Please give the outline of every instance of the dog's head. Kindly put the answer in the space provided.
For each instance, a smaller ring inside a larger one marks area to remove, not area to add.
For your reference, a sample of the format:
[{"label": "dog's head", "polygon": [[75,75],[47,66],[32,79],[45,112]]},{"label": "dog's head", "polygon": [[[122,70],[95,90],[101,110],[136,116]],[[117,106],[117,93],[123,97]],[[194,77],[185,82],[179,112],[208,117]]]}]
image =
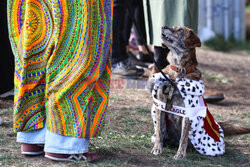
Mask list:
[{"label": "dog's head", "polygon": [[200,39],[199,38],[193,31],[193,30],[183,26],[184,27],[176,27],[170,28],[166,26],[164,27],[162,27],[162,45],[166,47],[171,48],[178,49],[178,51],[183,52],[188,51],[186,50],[192,49],[196,47],[200,47],[201,45]]},{"label": "dog's head", "polygon": [[[184,27],[176,27],[170,28],[166,26],[164,27],[162,27],[162,46],[164,47],[168,47],[170,50],[178,55],[183,55],[183,53],[192,52],[194,52],[196,47],[200,47],[201,45],[200,39],[199,38],[193,31],[193,30],[183,26]],[[189,55],[194,57],[189,57],[189,59],[194,59],[195,62],[193,63],[197,64],[197,60],[196,59],[195,54],[193,55]]]}]

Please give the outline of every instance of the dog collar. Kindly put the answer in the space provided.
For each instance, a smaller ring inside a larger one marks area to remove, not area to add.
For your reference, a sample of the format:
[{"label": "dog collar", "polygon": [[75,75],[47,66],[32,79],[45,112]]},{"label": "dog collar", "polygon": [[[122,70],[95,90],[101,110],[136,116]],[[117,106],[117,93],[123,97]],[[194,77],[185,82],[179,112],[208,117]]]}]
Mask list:
[{"label": "dog collar", "polygon": [[184,73],[187,74],[191,73],[193,70],[194,72],[195,66],[193,65],[185,68],[180,68],[173,65],[170,65],[170,68],[178,73],[182,71],[184,69]]}]

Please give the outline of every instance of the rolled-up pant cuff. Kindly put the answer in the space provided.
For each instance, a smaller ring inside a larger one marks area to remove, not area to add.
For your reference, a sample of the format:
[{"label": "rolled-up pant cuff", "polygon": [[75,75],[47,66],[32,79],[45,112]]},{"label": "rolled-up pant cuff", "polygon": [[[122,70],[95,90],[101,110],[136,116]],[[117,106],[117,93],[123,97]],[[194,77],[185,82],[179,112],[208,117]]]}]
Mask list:
[{"label": "rolled-up pant cuff", "polygon": [[89,139],[87,138],[80,138],[65,136],[53,133],[44,128],[41,129],[29,132],[18,132],[17,135],[17,142],[21,143],[34,144],[44,144],[44,151],[47,152],[61,154],[80,154],[85,153],[89,151]]}]

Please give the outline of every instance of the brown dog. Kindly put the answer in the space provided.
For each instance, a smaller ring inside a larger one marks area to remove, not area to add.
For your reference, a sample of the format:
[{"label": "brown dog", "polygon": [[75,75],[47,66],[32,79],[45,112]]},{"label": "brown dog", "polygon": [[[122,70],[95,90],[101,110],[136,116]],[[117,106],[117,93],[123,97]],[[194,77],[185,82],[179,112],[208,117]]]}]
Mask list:
[{"label": "brown dog", "polygon": [[[185,75],[184,77],[194,80],[199,80],[201,76],[200,71],[196,67],[198,64],[196,58],[195,51],[195,47],[201,46],[201,43],[199,39],[192,30],[185,27],[176,27],[172,29],[166,27],[162,28],[162,43],[163,47],[168,47],[170,50],[169,54],[167,58],[170,63],[167,67],[163,69],[163,72],[169,75],[171,79],[175,80],[177,77],[179,72],[184,69]],[[177,159],[186,157],[186,150],[188,143],[189,126],[189,122],[188,118],[183,118],[172,114],[168,114],[168,118],[170,119],[172,125],[175,125],[171,128],[175,137],[176,136],[174,140],[179,140],[179,147],[177,153],[173,158]],[[163,144],[164,136],[161,131],[165,123],[165,114],[167,113],[162,112],[157,108],[155,112],[156,118],[156,122],[155,143],[154,147],[152,151],[153,154],[158,155],[162,153]],[[175,105],[184,107],[183,99],[177,89],[175,92],[173,98],[173,105]],[[157,98],[163,101],[167,100],[163,92],[163,87],[160,87],[158,93]]]},{"label": "brown dog", "polygon": [[[195,48],[201,46],[200,40],[196,34],[190,29],[186,27],[178,27],[170,28],[166,26],[162,28],[162,47],[168,47],[170,51],[167,57],[170,64],[162,70],[164,73],[168,74],[171,79],[174,80],[179,76],[192,80],[199,81],[201,77],[201,72],[197,68],[198,63],[196,57],[196,52]],[[188,144],[188,140],[190,127],[190,123],[188,118],[166,113],[157,108],[153,111],[154,113],[155,133],[153,137],[154,147],[152,151],[153,154],[158,155],[162,153],[163,143],[167,140],[171,142],[176,145],[179,140],[179,147],[174,159],[186,158],[186,151]],[[250,129],[238,126],[236,126],[223,122],[225,123],[219,123],[224,131],[224,133],[230,135],[239,134],[250,133]],[[178,89],[175,89],[172,93],[172,105],[183,107],[185,107],[183,99]],[[162,101],[168,101],[169,91],[166,87],[166,85],[159,85],[157,93],[156,98]],[[166,115],[170,123],[166,131]],[[153,68],[153,73],[157,73],[157,70]]]}]

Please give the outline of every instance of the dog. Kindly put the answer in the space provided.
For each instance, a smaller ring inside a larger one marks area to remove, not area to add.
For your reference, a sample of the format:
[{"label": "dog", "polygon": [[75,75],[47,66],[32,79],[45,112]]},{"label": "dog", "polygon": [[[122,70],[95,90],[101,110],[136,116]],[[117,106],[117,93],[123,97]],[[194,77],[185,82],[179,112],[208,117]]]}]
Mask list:
[{"label": "dog", "polygon": [[[166,142],[173,145],[179,145],[178,150],[173,159],[181,159],[186,157],[186,150],[188,145],[193,145],[194,148],[202,154],[212,156],[221,155],[225,153],[224,133],[230,135],[250,133],[250,128],[235,126],[227,122],[216,123],[207,108],[206,103],[202,97],[205,87],[201,79],[201,72],[197,67],[198,63],[196,57],[196,52],[195,48],[201,46],[200,40],[193,30],[186,27],[176,27],[170,28],[166,26],[162,28],[162,46],[169,48],[170,52],[168,54],[167,59],[170,64],[162,70],[176,85],[173,85],[159,73],[154,68],[151,79],[154,85],[154,89],[152,93],[154,100],[154,104],[151,111],[155,127],[155,133],[152,137],[152,142],[154,142],[154,146],[151,152],[155,155],[160,155],[162,152],[163,146]],[[188,113],[183,108],[189,106],[189,110],[193,112],[195,108],[200,108],[202,111],[195,117],[190,117],[183,115]],[[182,109],[174,109],[173,106],[177,106]]]}]

